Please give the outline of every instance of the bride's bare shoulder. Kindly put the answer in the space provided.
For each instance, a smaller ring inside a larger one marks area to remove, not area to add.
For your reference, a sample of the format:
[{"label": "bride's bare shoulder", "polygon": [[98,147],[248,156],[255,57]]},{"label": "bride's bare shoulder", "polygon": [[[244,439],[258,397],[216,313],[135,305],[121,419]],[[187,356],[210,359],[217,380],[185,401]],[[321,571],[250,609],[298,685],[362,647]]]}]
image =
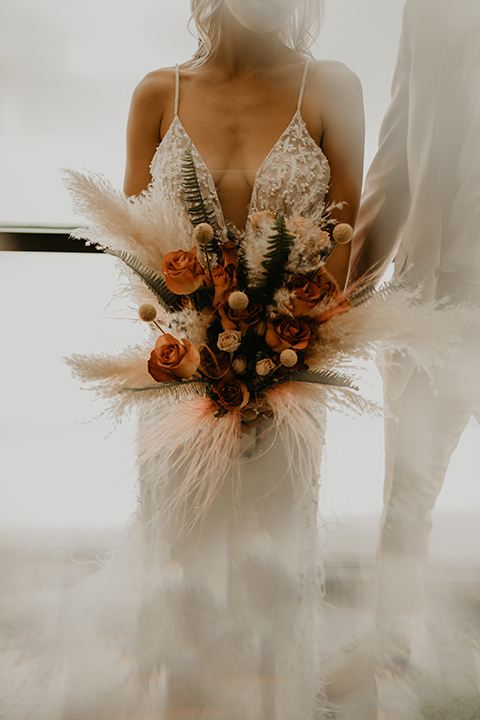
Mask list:
[{"label": "bride's bare shoulder", "polygon": [[350,68],[340,61],[326,60],[317,60],[314,64],[314,71],[312,74],[311,82],[320,89],[336,93],[355,92],[361,91],[361,82],[357,75]]},{"label": "bride's bare shoulder", "polygon": [[135,88],[132,98],[132,104],[136,106],[140,106],[145,110],[155,111],[162,110],[173,102],[175,90],[175,69],[172,67],[167,67],[154,70],[145,75]]}]

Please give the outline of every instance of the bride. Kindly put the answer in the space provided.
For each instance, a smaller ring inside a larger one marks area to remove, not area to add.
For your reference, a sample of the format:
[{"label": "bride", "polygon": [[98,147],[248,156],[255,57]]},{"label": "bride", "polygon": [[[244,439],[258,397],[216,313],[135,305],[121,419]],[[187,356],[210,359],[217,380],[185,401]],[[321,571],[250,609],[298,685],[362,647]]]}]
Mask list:
[{"label": "bride", "polygon": [[[3,659],[11,681],[4,691],[0,709],[16,719],[163,720],[313,720],[330,717],[322,669],[325,657],[321,631],[322,568],[317,538],[317,497],[325,418],[320,410],[303,434],[263,412],[243,420],[237,460],[229,464],[212,448],[203,448],[202,461],[217,483],[206,504],[192,491],[182,495],[182,487],[197,470],[189,460],[202,442],[187,435],[184,443],[165,459],[154,407],[141,415],[139,430],[139,508],[117,553],[101,569],[56,598],[46,595],[34,610],[20,605],[10,630],[18,653]],[[308,50],[320,27],[323,0],[192,0],[192,16],[200,42],[194,58],[182,65],[149,73],[135,89],[129,118],[125,192],[133,209],[146,201],[169,209],[181,224],[190,222],[182,182],[182,159],[190,148],[202,194],[222,241],[244,233],[246,228],[272,212],[320,224],[328,207],[335,222],[355,224],[363,170],[363,113],[361,88],[357,77],[341,63],[314,61]],[[328,282],[342,291],[348,278],[350,245],[338,243],[326,264]]]},{"label": "bride", "polygon": [[[307,49],[320,27],[322,0],[192,0],[192,16],[200,41],[194,58],[179,67],[150,72],[135,89],[128,123],[127,160],[124,190],[133,197],[148,190],[159,202],[172,206],[179,215],[188,215],[182,191],[181,156],[190,146],[206,201],[224,238],[229,227],[243,233],[249,217],[268,210],[320,221],[328,204],[340,204],[334,211],[336,220],[354,225],[361,191],[363,162],[363,111],[361,86],[356,76],[340,62],[314,62]],[[181,575],[186,596],[175,594],[175,609],[166,615],[172,646],[165,656],[167,696],[165,718],[191,718],[305,720],[322,717],[327,708],[321,676],[324,658],[321,637],[320,608],[322,573],[316,542],[316,493],[321,455],[323,418],[319,419],[316,447],[307,447],[258,418],[244,424],[252,432],[241,439],[240,482],[237,486],[233,471],[222,479],[222,486],[203,518],[189,533],[184,530],[184,518],[157,524],[155,531]],[[140,477],[143,518],[150,522],[182,481],[173,471],[161,480],[150,466]],[[350,245],[337,245],[326,266],[339,287],[344,288],[348,276]]]}]

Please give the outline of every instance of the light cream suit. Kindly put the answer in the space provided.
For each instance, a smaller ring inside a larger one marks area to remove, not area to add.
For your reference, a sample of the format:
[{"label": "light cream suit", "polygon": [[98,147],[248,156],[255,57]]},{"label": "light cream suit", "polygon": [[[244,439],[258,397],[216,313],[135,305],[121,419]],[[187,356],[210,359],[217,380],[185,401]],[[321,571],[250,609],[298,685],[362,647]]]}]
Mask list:
[{"label": "light cream suit", "polygon": [[[369,171],[354,239],[352,280],[373,269],[376,280],[380,278],[391,260],[395,259],[395,272],[427,262],[430,269],[423,293],[426,301],[444,293],[479,302],[480,260],[480,0],[410,0],[406,2],[398,60],[394,78],[392,101],[382,125],[379,149]],[[384,371],[386,399],[399,420],[386,420],[386,452],[385,507],[378,553],[378,598],[377,621],[398,645],[398,658],[404,649],[408,651],[408,621],[420,604],[423,568],[426,557],[431,511],[441,488],[450,457],[472,413],[480,419],[479,362],[480,337],[473,332],[465,337],[461,367],[439,377],[435,394],[428,379],[403,360],[396,358],[397,364]]]}]

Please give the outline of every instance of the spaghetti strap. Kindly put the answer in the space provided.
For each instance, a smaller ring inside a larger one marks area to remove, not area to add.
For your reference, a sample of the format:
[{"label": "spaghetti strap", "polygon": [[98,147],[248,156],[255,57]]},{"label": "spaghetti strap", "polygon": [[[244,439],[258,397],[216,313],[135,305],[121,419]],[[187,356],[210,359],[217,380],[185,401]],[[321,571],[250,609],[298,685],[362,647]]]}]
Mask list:
[{"label": "spaghetti strap", "polygon": [[175,117],[178,117],[179,94],[179,66],[178,62],[175,66],[175,102],[174,111]]},{"label": "spaghetti strap", "polygon": [[306,82],[308,71],[311,63],[310,59],[307,59],[304,70],[299,96],[297,110],[297,114],[300,113]]}]

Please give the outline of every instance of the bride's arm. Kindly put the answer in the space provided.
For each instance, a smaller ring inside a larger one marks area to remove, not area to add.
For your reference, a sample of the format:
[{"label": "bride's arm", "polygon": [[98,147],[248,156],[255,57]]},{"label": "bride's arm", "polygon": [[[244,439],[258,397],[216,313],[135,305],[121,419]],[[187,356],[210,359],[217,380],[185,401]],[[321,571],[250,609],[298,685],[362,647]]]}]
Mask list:
[{"label": "bride's arm", "polygon": [[[357,217],[363,180],[364,136],[364,116],[362,88],[358,77],[343,64],[336,62],[327,62],[322,68],[319,88],[322,107],[322,137],[321,146],[329,162],[331,169],[331,180],[327,202],[345,202],[343,209],[334,211],[332,215],[336,219],[354,226]],[[340,288],[344,289],[348,277],[351,249],[351,244],[337,246],[328,262],[326,267],[337,282]]]},{"label": "bride's arm", "polygon": [[136,195],[146,189],[151,181],[150,165],[161,138],[161,128],[163,120],[169,120],[166,116],[169,110],[173,120],[174,90],[174,81],[171,69],[163,69],[149,73],[139,84],[133,93],[127,125],[127,156],[124,183],[124,192],[130,196]]}]

